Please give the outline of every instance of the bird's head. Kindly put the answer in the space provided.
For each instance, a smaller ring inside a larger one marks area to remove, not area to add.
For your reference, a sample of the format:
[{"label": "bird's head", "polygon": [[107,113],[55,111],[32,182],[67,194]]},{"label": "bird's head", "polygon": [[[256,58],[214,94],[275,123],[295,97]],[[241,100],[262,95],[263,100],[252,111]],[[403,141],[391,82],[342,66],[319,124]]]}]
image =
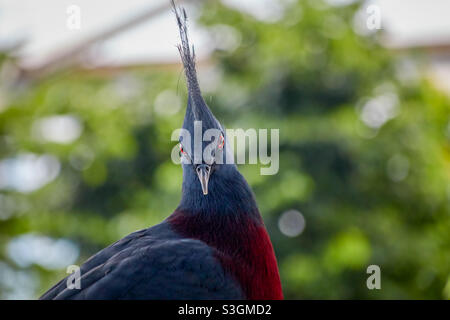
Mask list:
[{"label": "bird's head", "polygon": [[208,185],[212,176],[218,175],[220,171],[225,171],[236,168],[231,160],[232,156],[227,151],[226,136],[222,126],[213,114],[202,97],[197,78],[195,62],[195,54],[194,47],[190,47],[187,34],[187,16],[184,9],[176,7],[172,0],[173,9],[175,13],[180,33],[181,43],[178,47],[183,64],[187,82],[188,94],[188,103],[179,141],[180,155],[182,159],[184,178],[191,178],[194,176],[200,185],[203,195],[208,195]]}]

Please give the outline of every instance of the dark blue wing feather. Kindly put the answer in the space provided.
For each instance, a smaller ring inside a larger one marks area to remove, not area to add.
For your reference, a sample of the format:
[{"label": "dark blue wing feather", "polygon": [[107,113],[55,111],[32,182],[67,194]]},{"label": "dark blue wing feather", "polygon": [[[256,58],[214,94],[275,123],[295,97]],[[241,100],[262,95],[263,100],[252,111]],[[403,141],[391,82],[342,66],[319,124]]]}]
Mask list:
[{"label": "dark blue wing feather", "polygon": [[215,250],[199,240],[181,238],[172,231],[167,223],[163,222],[155,227],[135,232],[99,252],[83,264],[81,268],[81,289],[68,289],[66,283],[66,279],[62,280],[41,297],[41,299],[239,299],[243,298],[242,290],[234,279],[225,273],[215,254]]}]

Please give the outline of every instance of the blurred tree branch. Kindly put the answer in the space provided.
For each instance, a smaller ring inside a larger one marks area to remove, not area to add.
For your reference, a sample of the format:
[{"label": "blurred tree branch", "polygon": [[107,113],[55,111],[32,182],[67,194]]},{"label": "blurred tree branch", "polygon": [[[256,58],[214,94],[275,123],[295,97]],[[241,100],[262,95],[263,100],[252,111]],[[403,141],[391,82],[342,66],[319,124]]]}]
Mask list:
[{"label": "blurred tree branch", "polygon": [[[167,11],[171,6],[170,1],[166,1],[161,5],[147,9],[136,15],[122,21],[92,36],[61,52],[58,52],[50,56],[41,66],[31,69],[21,70],[21,80],[29,80],[44,77],[50,74],[72,66],[77,63],[79,58],[94,45],[100,42],[102,42],[155,17]],[[178,2],[198,2],[203,0],[178,0]]]}]

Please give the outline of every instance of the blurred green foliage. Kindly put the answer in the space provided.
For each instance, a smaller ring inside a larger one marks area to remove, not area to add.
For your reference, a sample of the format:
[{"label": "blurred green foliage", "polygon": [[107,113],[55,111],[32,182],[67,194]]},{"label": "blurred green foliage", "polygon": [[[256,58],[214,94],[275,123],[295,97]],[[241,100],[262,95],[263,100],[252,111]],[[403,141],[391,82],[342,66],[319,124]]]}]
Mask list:
[{"label": "blurred green foliage", "polygon": [[[258,165],[241,166],[241,170],[252,186],[275,248],[286,298],[303,299],[367,299],[450,298],[450,215],[449,210],[450,142],[450,99],[435,89],[420,73],[420,63],[414,62],[420,75],[408,79],[400,66],[409,56],[391,53],[378,44],[378,33],[362,36],[355,33],[353,23],[357,5],[333,7],[314,1],[289,1],[281,20],[263,21],[212,1],[202,7],[199,20],[217,41],[212,66],[199,65],[200,81],[206,100],[217,117],[229,128],[280,128],[280,170],[276,176],[260,176]],[[128,233],[157,223],[169,215],[179,202],[181,187],[181,168],[170,161],[170,153],[175,142],[170,141],[171,132],[182,125],[186,93],[180,77],[181,68],[151,68],[116,70],[108,72],[68,70],[33,83],[7,89],[3,83],[0,111],[0,159],[6,169],[5,161],[27,155],[51,155],[59,161],[57,178],[31,192],[4,187],[0,192],[0,298],[37,297],[65,274],[65,267],[50,268],[35,261],[19,264],[11,251],[13,241],[28,234],[72,241],[81,250],[77,263]],[[82,133],[71,143],[56,143],[37,137],[37,121],[56,115],[68,115],[81,125]],[[307,226],[299,236],[289,238],[279,230],[279,219],[283,212],[294,209],[301,212]],[[368,290],[366,269],[371,263],[381,267],[381,290]],[[5,53],[0,60],[5,65],[10,59]]]}]

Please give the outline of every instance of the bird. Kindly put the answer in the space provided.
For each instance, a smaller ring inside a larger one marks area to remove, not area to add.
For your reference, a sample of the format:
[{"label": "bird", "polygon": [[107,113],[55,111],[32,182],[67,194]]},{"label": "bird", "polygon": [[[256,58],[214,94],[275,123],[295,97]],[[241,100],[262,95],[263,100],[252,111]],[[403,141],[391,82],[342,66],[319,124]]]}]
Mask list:
[{"label": "bird", "polygon": [[[182,60],[188,91],[187,105],[182,128],[193,135],[196,123],[201,123],[202,133],[211,128],[221,133],[208,159],[192,161],[195,155],[189,152],[193,143],[180,137],[179,145],[183,175],[181,200],[173,213],[157,225],[132,233],[95,254],[80,266],[80,288],[67,285],[69,276],[63,279],[41,296],[42,300],[188,300],[218,299],[249,300],[282,300],[283,295],[277,261],[271,241],[259,211],[253,192],[235,164],[217,160],[218,154],[230,157],[230,148],[223,128],[202,97],[196,71],[194,46],[190,46],[187,30],[187,11],[172,0],[172,7],[180,33],[181,43],[177,46]],[[202,142],[203,152],[206,145]]]}]

